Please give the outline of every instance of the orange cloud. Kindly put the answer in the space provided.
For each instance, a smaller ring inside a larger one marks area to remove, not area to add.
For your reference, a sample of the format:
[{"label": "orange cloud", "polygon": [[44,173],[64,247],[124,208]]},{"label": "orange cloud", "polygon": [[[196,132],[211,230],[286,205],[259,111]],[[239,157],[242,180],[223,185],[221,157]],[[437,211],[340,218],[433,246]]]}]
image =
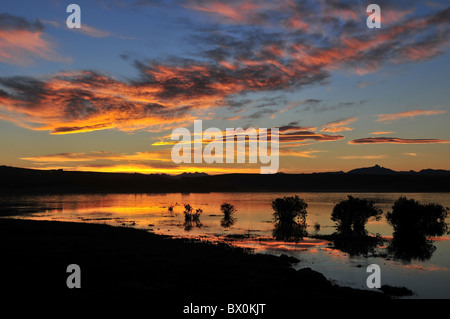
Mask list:
[{"label": "orange cloud", "polygon": [[329,132],[334,133],[346,131],[352,131],[353,129],[349,127],[326,127],[321,130],[323,132]]},{"label": "orange cloud", "polygon": [[[170,150],[166,150],[139,152],[128,154],[103,151],[99,151],[84,153],[63,153],[37,156],[23,157],[22,160],[30,161],[38,165],[31,168],[40,169],[62,169],[72,171],[87,171],[110,172],[138,172],[147,174],[156,173],[179,174],[185,172],[194,172],[199,171],[216,174],[228,172],[230,168],[229,165],[220,166],[216,165],[194,165],[177,165],[172,162]],[[234,171],[253,173],[259,172],[259,168],[246,166],[233,168]]]},{"label": "orange cloud", "polygon": [[356,121],[357,121],[357,117],[350,117],[352,118],[348,118],[341,120],[331,122],[325,125],[325,127],[320,131],[325,132],[329,132],[333,133],[347,131],[351,131],[354,129],[346,126],[347,125]]},{"label": "orange cloud", "polygon": [[413,111],[408,111],[397,113],[386,114],[382,114],[378,115],[377,123],[378,122],[391,121],[404,118],[412,118],[418,116],[424,116],[439,115],[447,113],[447,111],[443,110],[415,110]]},{"label": "orange cloud", "polygon": [[330,141],[335,141],[339,140],[344,139],[344,136],[340,135],[333,135],[321,134],[309,131],[297,131],[299,132],[294,132],[282,134],[280,133],[280,143],[296,143],[311,140],[319,142]]},{"label": "orange cloud", "polygon": [[[323,134],[312,132],[318,128],[314,127],[305,127],[289,125],[279,127],[279,147],[284,148],[284,152],[280,151],[280,155],[296,156],[303,157],[311,157],[310,154],[320,152],[318,151],[293,151],[288,148],[304,145],[309,145],[311,140],[319,142],[324,141],[335,141],[343,139],[345,136]],[[153,143],[152,146],[162,146],[179,144],[184,142],[172,141],[171,139],[171,135],[167,135],[159,138],[159,141]],[[225,141],[227,134],[226,130],[222,130],[222,141]],[[267,138],[269,142],[271,139],[271,129],[269,128],[267,132]],[[192,133],[192,140],[184,143],[193,144],[194,142],[194,133]],[[203,138],[202,140],[202,144],[207,144],[211,142]],[[245,131],[242,135],[246,135]],[[248,137],[246,137],[246,141],[248,141]],[[258,134],[258,129],[255,130]]]},{"label": "orange cloud", "polygon": [[359,159],[382,159],[387,157],[387,155],[359,155],[361,156],[356,155],[354,156],[338,156],[337,158],[346,160]]},{"label": "orange cloud", "polygon": [[384,135],[394,133],[396,132],[388,131],[377,131],[375,132],[370,133],[368,134],[377,135]]},{"label": "orange cloud", "polygon": [[302,157],[303,158],[315,158],[317,157],[316,153],[324,152],[325,151],[316,150],[298,151],[286,148],[287,149],[280,149],[279,155],[282,156]]},{"label": "orange cloud", "polygon": [[95,151],[87,153],[63,153],[47,155],[24,157],[20,159],[40,163],[58,163],[77,162],[102,161],[158,161],[171,162],[170,153],[166,151],[150,152],[138,152],[131,154],[118,153],[102,151]]},{"label": "orange cloud", "polygon": [[[426,31],[430,27],[436,25],[440,25],[444,27],[445,22],[448,17],[448,8],[432,16],[410,19],[406,22],[401,24],[396,24],[368,37],[355,36],[351,33],[341,32],[339,39],[332,45],[323,48],[311,47],[301,44],[292,44],[293,49],[297,51],[297,58],[305,64],[319,66],[329,70],[335,69],[345,66],[352,68],[358,75],[363,75],[377,71],[383,64],[390,63],[396,64],[417,61],[421,61],[435,56],[441,52],[439,49],[448,44],[448,40],[440,33],[434,35],[427,40],[419,42],[409,43],[399,45],[396,41],[402,41],[406,34],[419,34]],[[400,19],[408,14],[408,12],[392,11],[388,18],[392,21],[396,19]],[[375,49],[377,52],[377,56],[370,55]]]},{"label": "orange cloud", "polygon": [[[185,60],[175,60],[164,64],[154,62],[144,63],[136,62],[140,76],[138,80],[125,82],[106,75],[91,71],[67,72],[58,73],[39,80],[32,77],[18,77],[0,78],[0,106],[8,117],[14,117],[19,125],[36,130],[47,130],[54,134],[78,133],[108,129],[118,129],[123,131],[142,130],[157,130],[166,129],[191,122],[198,116],[198,112],[223,105],[225,99],[237,93],[265,91],[279,89],[287,89],[294,85],[304,85],[318,81],[315,76],[303,78],[304,74],[296,70],[288,71],[293,73],[286,74],[286,69],[270,63],[266,64],[262,61],[241,61],[234,70],[217,63],[210,63]],[[316,135],[312,139],[319,139],[328,137]]]},{"label": "orange cloud", "polygon": [[229,173],[230,169],[237,173],[260,173],[260,168],[254,165],[246,164],[239,164],[239,166],[230,166],[228,163],[215,165],[205,164],[198,164],[178,165],[172,162],[170,149],[156,152],[138,152],[130,154],[101,151],[84,153],[65,153],[26,157],[20,159],[31,161],[38,166],[30,167],[36,169],[62,169],[70,171],[86,171],[109,172],[137,172],[146,174],[155,173],[178,174],[185,172],[205,172],[209,174],[218,174]]},{"label": "orange cloud", "polygon": [[116,128],[125,131],[144,129],[151,129],[158,130],[194,120],[194,116],[189,113],[193,106],[187,106],[188,103],[199,105],[203,97],[207,106],[218,99],[207,96],[196,95],[190,100],[179,101],[158,97],[163,88],[156,86],[134,86],[103,75],[88,71],[69,73],[59,73],[43,81],[27,77],[0,78],[0,87],[5,87],[4,91],[0,90],[0,107],[23,126],[35,130],[48,130],[53,134],[60,134],[77,133]]}]

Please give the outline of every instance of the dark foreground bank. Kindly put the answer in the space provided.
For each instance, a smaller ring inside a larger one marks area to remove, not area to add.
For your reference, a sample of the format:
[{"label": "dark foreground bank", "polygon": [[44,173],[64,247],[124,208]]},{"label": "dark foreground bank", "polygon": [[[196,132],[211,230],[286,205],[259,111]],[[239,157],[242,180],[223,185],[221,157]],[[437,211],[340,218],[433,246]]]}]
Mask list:
[{"label": "dark foreground bank", "polygon": [[[230,303],[250,303],[267,304],[266,311],[293,309],[307,304],[308,299],[346,300],[345,303],[354,303],[357,298],[376,302],[388,298],[384,293],[360,290],[333,285],[323,275],[308,268],[296,271],[290,267],[292,259],[252,253],[225,245],[219,245],[169,238],[130,228],[116,227],[106,225],[6,219],[0,219],[0,244],[2,290],[8,298],[24,301],[42,299],[47,301],[70,300],[78,303],[107,301],[109,305],[117,305],[131,300],[136,304],[145,304],[149,311],[157,307],[164,307],[170,312],[182,314],[184,305],[215,305],[226,307]],[[81,269],[81,289],[69,289],[65,283],[69,275],[66,271],[69,264],[78,264]]]}]

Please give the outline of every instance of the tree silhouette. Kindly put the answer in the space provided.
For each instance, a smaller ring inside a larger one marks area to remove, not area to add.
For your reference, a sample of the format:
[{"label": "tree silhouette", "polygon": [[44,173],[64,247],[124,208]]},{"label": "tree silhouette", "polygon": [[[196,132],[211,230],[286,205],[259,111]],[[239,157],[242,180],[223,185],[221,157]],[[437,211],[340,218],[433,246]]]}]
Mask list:
[{"label": "tree silhouette", "polygon": [[290,197],[278,198],[272,201],[272,208],[274,211],[275,227],[273,231],[273,236],[278,240],[288,241],[293,240],[297,242],[305,236],[307,235],[306,230],[306,217],[307,213],[306,209],[308,205],[304,200],[295,195],[294,197]]},{"label": "tree silhouette", "polygon": [[409,262],[413,259],[422,260],[427,260],[431,257],[436,248],[433,244],[433,241],[427,238],[429,236],[442,236],[447,232],[448,226],[445,220],[448,214],[448,209],[438,204],[421,204],[413,199],[408,199],[405,197],[401,197],[394,203],[392,212],[388,212],[386,215],[387,222],[394,228],[393,238],[388,248],[388,252],[393,254],[394,258]]},{"label": "tree silhouette", "polygon": [[357,237],[363,237],[367,236],[367,232],[365,228],[365,225],[370,218],[374,218],[375,220],[379,220],[382,214],[382,210],[375,207],[375,202],[364,199],[355,198],[349,195],[348,194],[348,199],[342,201],[334,206],[333,211],[330,218],[337,223],[337,230],[341,235]]},{"label": "tree silhouette", "polygon": [[227,203],[223,203],[220,207],[221,210],[224,215],[223,219],[221,221],[221,226],[225,228],[229,228],[230,227],[235,223],[237,219],[233,216],[234,214],[237,210],[232,204]]},{"label": "tree silhouette", "polygon": [[393,226],[395,232],[400,232],[405,235],[442,236],[448,230],[448,226],[445,220],[448,214],[448,209],[438,204],[421,204],[413,199],[407,199],[406,197],[402,196],[394,203],[392,212],[388,212],[386,216],[388,223]]}]

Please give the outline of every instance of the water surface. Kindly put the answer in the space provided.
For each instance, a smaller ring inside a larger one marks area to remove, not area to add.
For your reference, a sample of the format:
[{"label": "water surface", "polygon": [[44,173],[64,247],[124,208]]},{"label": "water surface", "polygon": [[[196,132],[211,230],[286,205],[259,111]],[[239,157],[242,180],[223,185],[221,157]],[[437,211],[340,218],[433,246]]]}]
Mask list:
[{"label": "water surface", "polygon": [[[366,267],[373,262],[381,266],[383,284],[408,287],[417,294],[411,298],[450,298],[450,243],[448,234],[438,238],[432,238],[435,249],[427,255],[409,260],[393,258],[386,249],[392,237],[393,230],[384,217],[378,221],[369,221],[366,228],[370,236],[378,234],[386,241],[375,247],[371,254],[354,254],[345,249],[340,249],[333,243],[315,236],[332,234],[336,231],[334,222],[329,219],[334,205],[350,195],[371,200],[385,213],[390,211],[395,200],[404,195],[424,203],[437,203],[450,208],[450,197],[448,193],[417,193],[411,194],[389,193],[280,193],[269,192],[263,193],[128,194],[34,195],[0,197],[0,205],[2,214],[10,213],[19,218],[97,223],[133,227],[165,235],[200,238],[213,241],[226,241],[238,246],[248,247],[262,252],[291,255],[301,260],[294,268],[310,267],[322,273],[329,279],[341,284],[366,289]],[[277,241],[273,239],[274,220],[271,203],[275,198],[298,195],[308,203],[307,230],[310,236],[297,243]],[[234,223],[225,228],[220,205],[225,202],[234,205],[237,209]],[[194,211],[201,208],[202,212],[198,220],[186,224],[183,211],[186,204],[191,205]],[[320,225],[320,230],[313,227],[316,223]]]}]

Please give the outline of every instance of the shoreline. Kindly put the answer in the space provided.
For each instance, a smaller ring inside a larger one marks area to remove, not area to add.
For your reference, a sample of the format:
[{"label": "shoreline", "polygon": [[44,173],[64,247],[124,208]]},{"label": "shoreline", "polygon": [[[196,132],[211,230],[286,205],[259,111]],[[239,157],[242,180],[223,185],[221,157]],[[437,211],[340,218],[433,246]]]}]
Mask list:
[{"label": "shoreline", "polygon": [[[245,249],[232,247],[226,244],[215,244],[156,235],[143,230],[99,224],[9,219],[0,219],[0,237],[2,244],[0,251],[2,258],[1,273],[9,274],[2,287],[13,293],[34,296],[86,300],[95,295],[110,300],[118,300],[132,298],[138,300],[165,300],[165,296],[176,302],[185,302],[189,300],[206,300],[231,302],[237,299],[250,299],[260,303],[267,301],[288,303],[293,300],[305,299],[355,299],[376,300],[389,299],[385,293],[335,286],[321,274],[308,268],[294,270],[290,265],[293,260],[286,256],[278,257],[270,255],[250,253]],[[77,264],[81,267],[82,289],[68,289],[66,285],[66,267],[70,264]]]}]

